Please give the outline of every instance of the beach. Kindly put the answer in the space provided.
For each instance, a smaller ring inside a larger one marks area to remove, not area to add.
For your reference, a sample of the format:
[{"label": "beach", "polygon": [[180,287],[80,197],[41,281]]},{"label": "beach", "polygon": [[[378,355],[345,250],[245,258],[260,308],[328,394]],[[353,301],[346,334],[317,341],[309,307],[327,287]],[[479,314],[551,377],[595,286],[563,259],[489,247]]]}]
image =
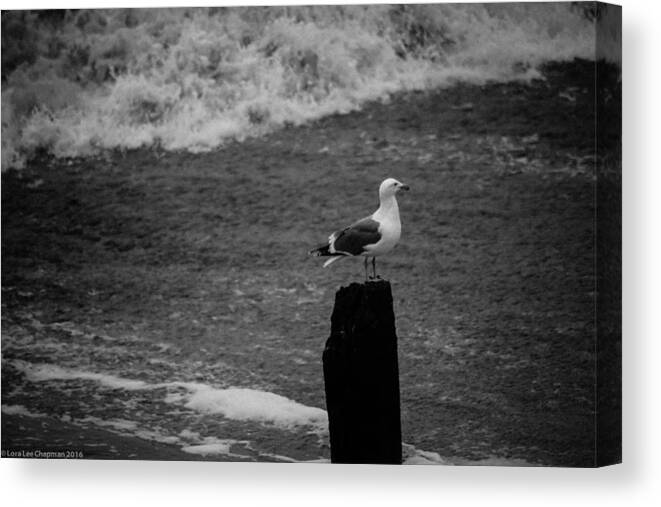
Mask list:
[{"label": "beach", "polygon": [[[45,152],[20,169],[2,173],[2,448],[75,450],[87,457],[122,459],[291,461],[324,462],[329,456],[321,356],[329,331],[335,290],[363,277],[361,260],[346,259],[326,269],[305,254],[335,230],[376,209],[378,184],[384,177],[395,177],[412,187],[399,201],[403,232],[396,251],[377,262],[379,273],[392,283],[398,337],[403,438],[410,463],[590,466],[594,456],[594,187],[594,62],[577,60],[543,65],[540,79],[401,92],[346,114],[336,114],[201,153],[150,148],[109,150],[87,158],[54,158]],[[617,92],[606,110],[619,115]],[[617,91],[619,82],[611,77],[610,88]]]}]

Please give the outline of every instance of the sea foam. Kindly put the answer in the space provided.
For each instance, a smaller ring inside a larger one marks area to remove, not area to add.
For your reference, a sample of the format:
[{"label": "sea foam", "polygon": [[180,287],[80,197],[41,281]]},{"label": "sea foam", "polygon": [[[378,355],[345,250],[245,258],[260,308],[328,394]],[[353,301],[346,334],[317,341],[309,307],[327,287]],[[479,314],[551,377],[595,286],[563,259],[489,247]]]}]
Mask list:
[{"label": "sea foam", "polygon": [[273,393],[245,388],[216,389],[204,386],[197,389],[191,393],[185,406],[194,410],[205,413],[216,413],[228,418],[236,420],[252,420],[269,423],[282,428],[293,428],[299,426],[311,426],[323,430],[327,428],[327,412],[319,408],[307,406]]},{"label": "sea foam", "polygon": [[163,398],[165,402],[186,407],[197,412],[209,414],[218,414],[226,418],[241,421],[254,421],[288,430],[294,430],[301,427],[307,427],[317,432],[327,431],[327,412],[320,408],[307,406],[277,394],[266,391],[237,387],[219,388],[200,383],[178,381],[159,383],[149,383],[144,381],[124,378],[113,375],[66,368],[51,364],[35,364],[15,359],[11,364],[14,368],[23,373],[30,382],[63,381],[92,381],[107,389],[118,389],[130,391],[164,389],[166,393]]},{"label": "sea foam", "polygon": [[[43,149],[56,157],[90,156],[106,149],[127,149],[150,146],[168,150],[204,151],[218,148],[228,141],[263,135],[285,125],[300,125],[327,115],[355,111],[368,101],[385,99],[395,92],[448,86],[460,81],[476,83],[541,77],[537,68],[546,61],[595,57],[595,25],[568,3],[536,3],[528,4],[448,4],[196,9],[81,10],[68,12],[57,27],[36,18],[4,12],[2,26],[17,25],[12,33],[23,33],[33,52],[26,56],[19,41],[3,38],[3,74],[8,77],[2,88],[2,168],[19,167]],[[51,52],[39,54],[42,46]]]}]

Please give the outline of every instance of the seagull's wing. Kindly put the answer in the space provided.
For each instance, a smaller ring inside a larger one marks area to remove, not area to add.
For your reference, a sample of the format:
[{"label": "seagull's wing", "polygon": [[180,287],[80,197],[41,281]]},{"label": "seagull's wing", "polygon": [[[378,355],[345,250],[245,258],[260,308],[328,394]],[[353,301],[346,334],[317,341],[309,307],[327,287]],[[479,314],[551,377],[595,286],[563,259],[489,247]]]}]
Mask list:
[{"label": "seagull's wing", "polygon": [[365,251],[365,247],[377,243],[381,238],[381,234],[379,231],[380,223],[370,217],[358,221],[346,228],[332,234],[329,238],[330,252],[339,254],[350,255],[360,255]]}]

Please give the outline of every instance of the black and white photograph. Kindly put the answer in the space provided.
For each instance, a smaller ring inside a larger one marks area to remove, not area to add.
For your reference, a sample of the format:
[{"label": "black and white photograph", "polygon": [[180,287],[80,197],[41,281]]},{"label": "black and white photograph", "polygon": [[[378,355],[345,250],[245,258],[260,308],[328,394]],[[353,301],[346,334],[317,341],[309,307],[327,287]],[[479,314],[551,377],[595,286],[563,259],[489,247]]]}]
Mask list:
[{"label": "black and white photograph", "polygon": [[622,320],[622,9],[600,2],[515,2],[2,10],[1,272],[2,276],[2,458],[416,465],[592,468],[622,462],[621,324]]}]

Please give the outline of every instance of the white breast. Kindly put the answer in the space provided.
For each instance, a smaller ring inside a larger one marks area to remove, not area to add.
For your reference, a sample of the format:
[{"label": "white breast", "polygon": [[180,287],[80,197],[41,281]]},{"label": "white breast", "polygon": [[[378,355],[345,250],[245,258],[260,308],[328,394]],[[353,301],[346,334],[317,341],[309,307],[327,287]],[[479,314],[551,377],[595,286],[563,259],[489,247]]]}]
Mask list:
[{"label": "white breast", "polygon": [[379,232],[381,235],[381,239],[373,245],[364,248],[368,251],[362,255],[373,256],[377,256],[385,254],[392,250],[399,240],[401,235],[401,225],[397,203],[393,195],[391,202],[382,203],[378,210],[372,215],[373,219],[380,223]]}]

